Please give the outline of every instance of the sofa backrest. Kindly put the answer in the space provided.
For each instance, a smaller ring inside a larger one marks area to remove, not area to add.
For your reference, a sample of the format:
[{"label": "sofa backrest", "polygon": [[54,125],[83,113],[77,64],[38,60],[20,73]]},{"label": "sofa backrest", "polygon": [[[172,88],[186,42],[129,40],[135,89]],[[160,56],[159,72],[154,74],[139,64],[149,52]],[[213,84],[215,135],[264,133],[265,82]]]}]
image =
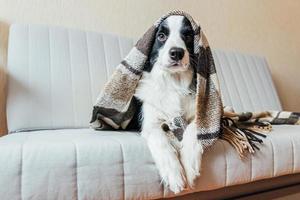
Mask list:
[{"label": "sofa backrest", "polygon": [[[126,55],[134,44],[132,39],[109,34],[82,31],[63,28],[37,25],[24,25],[16,24],[11,26],[10,30],[8,54],[8,62],[9,84],[7,104],[7,114],[8,128],[10,132],[23,130],[88,127],[93,104],[106,81],[122,58]],[[265,58],[247,55],[236,52],[227,52],[216,49],[214,56],[221,84],[222,96],[225,105],[232,105],[237,111],[270,109],[275,110],[282,110]]]}]

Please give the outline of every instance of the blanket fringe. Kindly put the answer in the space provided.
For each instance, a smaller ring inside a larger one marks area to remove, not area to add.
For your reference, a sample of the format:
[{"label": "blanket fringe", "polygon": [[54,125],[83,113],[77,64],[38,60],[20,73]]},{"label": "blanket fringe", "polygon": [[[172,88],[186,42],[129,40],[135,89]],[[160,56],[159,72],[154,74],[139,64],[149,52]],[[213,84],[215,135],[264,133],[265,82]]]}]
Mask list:
[{"label": "blanket fringe", "polygon": [[259,148],[256,144],[258,143],[262,145],[263,141],[261,138],[266,138],[266,135],[264,133],[270,132],[272,128],[271,124],[269,123],[256,122],[247,124],[243,123],[238,123],[234,122],[231,118],[227,117],[223,117],[222,120],[222,132],[221,139],[228,141],[237,151],[238,152],[240,157],[244,158],[247,153],[253,153],[256,151],[254,150],[259,150]]}]

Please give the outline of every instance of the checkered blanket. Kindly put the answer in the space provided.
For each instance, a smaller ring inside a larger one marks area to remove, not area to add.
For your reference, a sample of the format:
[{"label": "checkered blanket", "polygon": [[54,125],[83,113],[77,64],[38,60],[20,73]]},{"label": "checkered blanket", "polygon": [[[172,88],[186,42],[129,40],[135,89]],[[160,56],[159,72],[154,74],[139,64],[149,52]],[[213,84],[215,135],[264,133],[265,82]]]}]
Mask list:
[{"label": "checkered blanket", "polygon": [[[118,66],[110,79],[99,96],[94,106],[91,124],[92,127],[98,130],[107,129],[125,129],[133,117],[137,107],[133,97],[136,88],[143,73],[143,69],[148,59],[153,43],[158,26],[163,20],[172,15],[181,15],[186,17],[190,22],[193,28],[195,34],[194,39],[194,53],[197,60],[195,68],[196,78],[195,84],[196,100],[195,121],[197,129],[197,138],[201,143],[204,149],[212,145],[219,138],[224,139],[234,146],[241,156],[246,152],[254,152],[254,149],[259,147],[255,143],[262,143],[261,137],[265,137],[263,133],[271,130],[271,123],[276,124],[299,124],[299,114],[287,112],[236,113],[231,109],[222,106],[219,83],[213,58],[208,42],[203,32],[198,24],[193,19],[190,15],[182,11],[171,11],[154,23],[138,41],[129,53]],[[170,135],[174,135],[180,141],[186,125],[184,118],[179,116],[162,123],[162,129]]]}]

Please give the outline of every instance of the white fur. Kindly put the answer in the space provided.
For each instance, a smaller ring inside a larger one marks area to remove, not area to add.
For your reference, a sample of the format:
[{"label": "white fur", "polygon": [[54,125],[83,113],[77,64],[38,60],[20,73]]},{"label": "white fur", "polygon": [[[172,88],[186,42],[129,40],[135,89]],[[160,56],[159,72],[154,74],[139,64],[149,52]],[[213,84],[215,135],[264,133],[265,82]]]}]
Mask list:
[{"label": "white fur", "polygon": [[[143,101],[143,119],[142,136],[146,138],[148,145],[158,169],[163,182],[166,185],[175,193],[181,192],[185,188],[193,186],[195,178],[199,175],[201,161],[202,149],[201,145],[196,138],[196,129],[194,121],[195,107],[195,95],[191,95],[189,91],[189,87],[191,83],[193,75],[193,71],[189,65],[189,55],[184,42],[181,38],[179,32],[183,16],[172,16],[167,19],[168,25],[171,31],[169,37],[164,46],[159,52],[159,56],[150,73],[144,72],[143,76],[134,95]],[[184,133],[182,144],[182,148],[179,153],[170,143],[166,134],[161,128],[162,123],[180,115],[184,116],[186,120],[190,123]],[[168,66],[170,62],[168,51],[173,47],[180,47],[185,49],[185,54],[181,62],[181,66],[175,67],[175,69]]]}]

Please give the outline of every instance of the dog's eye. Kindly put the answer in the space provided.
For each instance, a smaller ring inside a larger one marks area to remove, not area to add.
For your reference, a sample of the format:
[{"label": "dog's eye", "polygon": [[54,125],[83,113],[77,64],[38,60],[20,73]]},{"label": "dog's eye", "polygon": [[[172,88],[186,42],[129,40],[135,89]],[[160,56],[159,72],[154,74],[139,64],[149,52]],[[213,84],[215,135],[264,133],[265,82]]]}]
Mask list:
[{"label": "dog's eye", "polygon": [[157,37],[159,41],[163,41],[161,42],[166,41],[167,37],[164,33],[159,33]]}]

